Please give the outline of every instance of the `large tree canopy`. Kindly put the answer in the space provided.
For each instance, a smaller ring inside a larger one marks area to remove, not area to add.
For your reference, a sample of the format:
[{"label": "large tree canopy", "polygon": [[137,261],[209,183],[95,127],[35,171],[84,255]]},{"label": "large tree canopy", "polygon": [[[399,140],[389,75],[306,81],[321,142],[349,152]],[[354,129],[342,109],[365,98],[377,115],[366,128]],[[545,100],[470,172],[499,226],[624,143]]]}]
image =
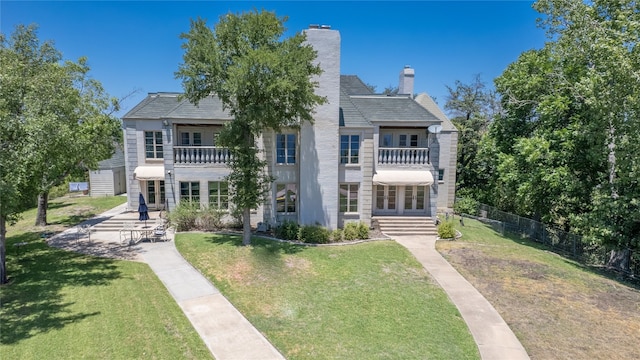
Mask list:
[{"label": "large tree canopy", "polygon": [[509,198],[515,210],[580,232],[612,249],[637,250],[640,240],[640,164],[638,160],[638,145],[640,141],[640,28],[640,4],[634,1],[614,0],[583,1],[579,0],[540,0],[533,6],[544,15],[539,24],[546,29],[549,39],[544,48],[523,53],[496,81],[496,88],[501,95],[504,112],[491,126],[489,143],[499,154],[494,157],[497,171],[493,186],[494,203],[505,205]]},{"label": "large tree canopy", "polygon": [[180,35],[185,40],[183,61],[175,75],[182,80],[186,98],[196,104],[202,99],[213,94],[219,97],[234,119],[226,124],[219,137],[220,144],[229,148],[233,157],[230,166],[232,171],[229,179],[234,204],[242,210],[244,231],[243,244],[250,243],[250,209],[255,208],[261,203],[268,188],[274,180],[264,172],[266,164],[259,155],[257,140],[265,130],[278,130],[282,128],[298,128],[303,121],[313,121],[312,115],[316,106],[326,100],[314,93],[317,83],[312,79],[321,73],[321,67],[314,63],[316,52],[310,45],[305,43],[306,36],[302,33],[283,39],[286,18],[278,18],[273,12],[253,11],[240,14],[228,14],[221,16],[213,31],[202,18],[192,21],[190,32]]},{"label": "large tree canopy", "polygon": [[16,215],[35,202],[36,197],[40,198],[37,224],[46,226],[46,212],[48,192],[54,186],[61,184],[68,174],[96,167],[98,161],[109,158],[121,138],[121,125],[118,119],[108,114],[118,103],[106,96],[99,82],[88,77],[89,68],[83,58],[76,62],[62,62],[62,56],[50,42],[41,43],[37,37],[37,27],[18,25],[10,38],[0,34],[0,142],[2,149],[0,156],[0,249],[2,268],[1,281],[6,282],[5,250],[6,223],[15,219]]}]

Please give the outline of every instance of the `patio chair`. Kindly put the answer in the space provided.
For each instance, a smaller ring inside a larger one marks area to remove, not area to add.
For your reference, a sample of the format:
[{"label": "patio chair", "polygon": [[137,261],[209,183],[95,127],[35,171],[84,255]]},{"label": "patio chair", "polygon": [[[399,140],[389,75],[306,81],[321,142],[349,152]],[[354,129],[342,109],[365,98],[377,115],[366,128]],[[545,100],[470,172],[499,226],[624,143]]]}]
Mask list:
[{"label": "patio chair", "polygon": [[80,238],[84,236],[85,235],[89,236],[88,237],[89,242],[91,242],[91,234],[92,230],[91,226],[87,225],[78,225],[76,231],[76,242],[79,243]]},{"label": "patio chair", "polygon": [[167,237],[166,234],[167,230],[165,224],[160,224],[155,227],[153,232],[152,239],[153,243],[157,240],[167,241]]}]

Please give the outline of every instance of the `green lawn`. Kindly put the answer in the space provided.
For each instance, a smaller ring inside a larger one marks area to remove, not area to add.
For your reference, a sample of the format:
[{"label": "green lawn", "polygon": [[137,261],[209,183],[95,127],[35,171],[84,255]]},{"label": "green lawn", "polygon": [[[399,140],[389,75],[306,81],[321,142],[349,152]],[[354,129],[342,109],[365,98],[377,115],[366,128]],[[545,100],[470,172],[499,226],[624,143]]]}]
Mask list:
[{"label": "green lawn", "polygon": [[[42,231],[58,231],[124,202],[124,197],[91,198],[87,197],[67,197],[52,201],[49,213],[50,226],[39,228],[33,226],[35,210],[26,212],[22,221],[8,229],[7,264],[10,283],[1,287],[0,330],[0,352],[2,359],[135,359],[145,358],[168,359],[198,359],[211,358],[209,351],[173,299],[146,264],[89,257],[49,247],[40,237]],[[11,244],[19,241],[29,241],[19,257]]]},{"label": "green lawn", "polygon": [[471,219],[465,219],[465,226],[457,226],[464,236],[456,241],[438,241],[437,248],[458,271],[483,294],[498,311],[516,334],[531,357],[537,359],[640,359],[640,288],[612,279],[608,274],[585,266],[547,250],[543,245],[515,236],[502,236],[489,226]]},{"label": "green lawn", "polygon": [[242,247],[239,236],[186,233],[177,235],[176,245],[185,258],[205,274],[256,327],[289,359],[479,359],[477,348],[464,322],[445,294],[407,250],[393,241],[373,242],[349,246],[315,247],[303,247],[254,238],[252,246]]}]

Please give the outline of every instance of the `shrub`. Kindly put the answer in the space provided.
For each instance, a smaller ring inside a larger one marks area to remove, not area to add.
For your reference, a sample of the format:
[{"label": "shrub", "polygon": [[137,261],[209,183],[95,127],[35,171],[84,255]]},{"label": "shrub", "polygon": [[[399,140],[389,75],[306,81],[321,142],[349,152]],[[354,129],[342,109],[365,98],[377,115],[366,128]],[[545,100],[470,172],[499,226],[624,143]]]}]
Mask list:
[{"label": "shrub", "polygon": [[343,231],[343,237],[345,241],[351,241],[355,240],[359,238],[358,225],[358,223],[354,222],[349,222],[345,224]]},{"label": "shrub", "polygon": [[473,216],[477,215],[477,211],[479,204],[476,200],[470,197],[465,197],[461,198],[458,198],[454,204],[454,212],[458,214],[468,214]]},{"label": "shrub", "polygon": [[172,211],[168,213],[168,218],[171,225],[175,227],[176,231],[188,231],[192,230],[196,228],[196,221],[198,217],[199,208],[199,204],[194,202],[188,201],[181,201],[177,208]]},{"label": "shrub", "polygon": [[341,229],[336,229],[332,231],[331,234],[330,238],[332,242],[339,242],[343,241],[343,230]]},{"label": "shrub", "polygon": [[275,237],[286,240],[296,240],[298,237],[299,226],[295,221],[286,220],[276,227],[275,232]]},{"label": "shrub", "polygon": [[452,221],[443,221],[438,225],[437,229],[438,235],[440,239],[448,239],[455,238],[455,229]]},{"label": "shrub", "polygon": [[200,229],[206,231],[212,231],[221,229],[224,225],[222,219],[226,213],[226,210],[220,209],[216,207],[211,206],[207,206],[199,212],[197,220],[197,224]]},{"label": "shrub", "polygon": [[363,222],[359,222],[357,228],[357,234],[359,239],[368,239],[369,237],[369,227]]},{"label": "shrub", "polygon": [[330,232],[325,228],[321,226],[317,225],[306,225],[299,228],[298,233],[298,240],[302,242],[309,243],[324,244],[329,242],[330,236]]}]

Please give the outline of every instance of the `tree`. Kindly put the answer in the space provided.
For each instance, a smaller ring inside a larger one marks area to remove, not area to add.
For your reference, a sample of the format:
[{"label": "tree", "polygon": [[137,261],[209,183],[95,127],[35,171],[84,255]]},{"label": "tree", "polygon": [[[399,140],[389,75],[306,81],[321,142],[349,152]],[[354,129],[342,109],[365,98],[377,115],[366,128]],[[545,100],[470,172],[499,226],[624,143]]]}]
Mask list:
[{"label": "tree", "polygon": [[[71,62],[61,63],[61,55],[50,42],[40,42],[37,37],[37,26],[18,25],[9,39],[0,33],[0,144],[2,149],[0,156],[0,282],[5,283],[7,279],[5,264],[7,224],[17,220],[20,212],[34,205],[37,196],[46,198],[49,189],[64,179],[65,175],[81,166],[88,167],[96,166],[97,162],[110,156],[121,133],[119,120],[102,113],[109,102],[98,83],[85,77],[89,69],[82,58],[78,63]],[[38,224],[46,224],[46,215],[42,219]]]},{"label": "tree", "polygon": [[[525,212],[537,211],[542,217],[583,233],[588,238],[614,250],[637,251],[640,234],[640,189],[638,185],[638,144],[640,140],[640,50],[640,4],[633,1],[615,0],[600,0],[585,2],[578,0],[540,0],[533,6],[545,16],[539,23],[546,29],[549,40],[543,49],[526,52],[496,80],[496,86],[502,97],[505,114],[493,123],[491,133],[501,153],[502,179],[519,179],[504,185],[520,196],[513,198]],[[534,164],[540,176],[530,176]]]},{"label": "tree", "polygon": [[459,133],[457,160],[457,189],[463,193],[468,193],[478,199],[482,199],[482,191],[486,181],[486,172],[477,156],[479,149],[479,144],[492,118],[499,112],[499,108],[496,93],[487,89],[480,75],[476,75],[471,83],[467,84],[463,83],[459,80],[455,82],[455,87],[446,86],[449,93],[444,107],[452,115],[452,121],[458,129]]},{"label": "tree", "polygon": [[231,173],[228,177],[234,204],[243,212],[243,245],[250,245],[250,210],[261,204],[273,180],[265,171],[266,162],[260,158],[257,140],[265,130],[279,130],[283,128],[299,128],[304,121],[312,122],[314,107],[327,101],[313,92],[317,84],[312,78],[322,73],[320,66],[313,63],[317,53],[305,40],[304,32],[283,40],[286,18],[278,18],[275,13],[255,10],[247,13],[222,15],[212,31],[203,19],[192,20],[190,31],[180,36],[185,39],[183,61],[175,75],[182,80],[186,98],[196,104],[205,97],[215,93],[234,119],[224,126],[219,138],[221,145],[230,148],[232,159],[230,163]]}]

